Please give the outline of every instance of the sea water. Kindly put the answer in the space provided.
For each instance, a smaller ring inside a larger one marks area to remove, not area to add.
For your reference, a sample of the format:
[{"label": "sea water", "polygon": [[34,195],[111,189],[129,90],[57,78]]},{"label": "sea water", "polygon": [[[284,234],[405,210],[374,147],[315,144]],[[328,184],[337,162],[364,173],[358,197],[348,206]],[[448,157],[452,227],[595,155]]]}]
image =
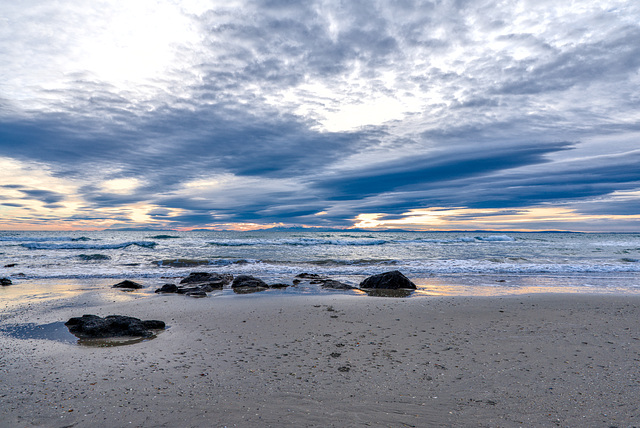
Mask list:
[{"label": "sea water", "polygon": [[34,280],[88,280],[118,278],[146,278],[159,283],[168,278],[179,278],[195,271],[253,275],[270,282],[290,282],[295,275],[304,272],[330,276],[355,285],[364,277],[391,270],[399,270],[423,288],[484,286],[499,290],[533,287],[541,287],[549,291],[565,289],[610,289],[625,292],[640,292],[640,233],[586,233],[418,232],[370,232],[354,231],[316,232],[303,231],[254,231],[240,232],[194,231],[185,232],[169,231],[21,232],[10,231],[0,232],[0,277],[7,277],[16,282]]}]

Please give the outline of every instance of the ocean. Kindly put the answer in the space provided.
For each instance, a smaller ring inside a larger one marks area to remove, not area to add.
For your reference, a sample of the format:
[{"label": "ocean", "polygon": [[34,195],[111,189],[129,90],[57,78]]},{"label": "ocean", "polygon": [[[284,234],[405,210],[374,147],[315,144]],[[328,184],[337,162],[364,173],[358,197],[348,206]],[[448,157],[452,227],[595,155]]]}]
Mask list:
[{"label": "ocean", "polygon": [[532,291],[640,292],[640,233],[518,233],[472,232],[358,232],[270,231],[237,232],[199,231],[156,231],[0,232],[0,277],[8,277],[16,284],[24,282],[70,281],[74,283],[123,278],[144,279],[149,283],[160,284],[200,271],[254,275],[268,282],[290,282],[294,276],[302,272],[323,274],[356,286],[366,276],[392,270],[399,270],[419,285],[418,294],[494,294]]}]

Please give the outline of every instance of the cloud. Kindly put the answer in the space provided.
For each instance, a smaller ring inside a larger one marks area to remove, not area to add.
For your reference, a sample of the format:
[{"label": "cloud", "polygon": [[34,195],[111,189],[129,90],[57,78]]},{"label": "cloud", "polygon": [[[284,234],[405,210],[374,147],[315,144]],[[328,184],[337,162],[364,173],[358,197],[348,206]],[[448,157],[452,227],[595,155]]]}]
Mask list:
[{"label": "cloud", "polygon": [[506,4],[488,0],[448,2],[417,1],[308,1],[169,2],[161,5],[145,0],[130,5],[69,0],[55,3],[8,3],[0,6],[0,59],[5,77],[0,84],[0,158],[13,172],[0,180],[3,205],[16,218],[37,220],[33,213],[19,215],[22,205],[48,219],[78,218],[86,224],[147,221],[183,227],[234,223],[278,223],[350,226],[360,214],[382,214],[397,220],[413,210],[435,207],[473,209],[480,217],[485,209],[527,209],[554,204],[573,209],[572,213],[634,214],[636,200],[614,198],[609,206],[601,202],[617,193],[640,190],[637,147],[640,53],[638,48],[640,5],[620,0],[568,6],[548,1]]}]

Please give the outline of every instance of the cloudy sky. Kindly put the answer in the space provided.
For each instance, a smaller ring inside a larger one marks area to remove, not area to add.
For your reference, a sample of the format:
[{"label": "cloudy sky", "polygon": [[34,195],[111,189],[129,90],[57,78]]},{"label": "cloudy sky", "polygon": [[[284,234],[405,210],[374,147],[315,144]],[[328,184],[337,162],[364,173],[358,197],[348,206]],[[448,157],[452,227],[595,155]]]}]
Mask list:
[{"label": "cloudy sky", "polygon": [[629,0],[513,0],[306,0],[183,0],[24,0],[0,2],[0,229],[80,229],[146,226],[176,228],[253,228],[271,226],[379,227],[428,230],[447,229],[640,231],[640,2]]}]

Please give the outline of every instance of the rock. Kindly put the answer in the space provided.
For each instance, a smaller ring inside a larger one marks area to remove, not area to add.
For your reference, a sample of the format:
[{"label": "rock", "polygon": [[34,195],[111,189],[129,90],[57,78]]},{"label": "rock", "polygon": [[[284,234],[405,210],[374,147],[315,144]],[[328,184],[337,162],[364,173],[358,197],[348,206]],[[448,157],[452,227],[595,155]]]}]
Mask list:
[{"label": "rock", "polygon": [[3,286],[7,286],[12,285],[12,281],[8,278],[0,278],[0,285]]},{"label": "rock", "polygon": [[[229,283],[233,280],[233,275],[227,274],[223,274],[203,272],[191,272],[189,276],[181,280],[180,284],[202,283],[206,282],[211,284],[213,288],[221,288],[225,285]],[[215,286],[213,284],[220,284]]]},{"label": "rock", "polygon": [[268,288],[269,286],[265,282],[258,278],[248,275],[239,275],[234,278],[232,285],[231,284],[232,288],[246,287],[251,288]]},{"label": "rock", "polygon": [[204,272],[191,272],[189,276],[181,280],[179,284],[186,284],[188,285],[176,287],[176,291],[168,291],[171,292],[175,292],[179,294],[185,294],[194,297],[205,297],[207,293],[217,289],[221,289],[233,280],[233,275]]},{"label": "rock", "polygon": [[208,285],[209,284],[205,284],[203,285],[199,285],[187,287],[178,287],[177,293],[180,294],[186,294],[203,292],[205,293],[213,291],[213,288]]},{"label": "rock", "polygon": [[368,277],[360,283],[360,288],[373,289],[416,289],[416,285],[400,272],[396,270]]},{"label": "rock", "polygon": [[309,284],[314,285],[321,285],[321,287],[329,289],[343,290],[347,290],[354,289],[355,287],[329,278],[318,274],[302,273],[297,275],[293,281],[293,284],[296,285],[301,282],[300,278],[309,280]]},{"label": "rock", "polygon": [[[165,284],[160,288],[154,291],[157,293],[171,293],[184,294],[195,297],[205,297],[206,293],[214,291],[216,289],[222,289],[228,278],[223,278],[218,281],[202,282],[192,282],[189,280],[185,286],[178,286],[174,284]],[[216,278],[208,274],[198,274],[197,279],[207,278]]]},{"label": "rock", "polygon": [[114,288],[137,289],[145,288],[144,287],[144,286],[138,283],[129,280],[125,280],[112,286]]},{"label": "rock", "polygon": [[177,293],[178,291],[178,287],[174,284],[166,283],[168,284],[164,284],[161,288],[155,290],[155,293]]},{"label": "rock", "polygon": [[77,257],[85,261],[92,261],[109,260],[110,258],[109,256],[101,254],[81,254],[77,256]]},{"label": "rock", "polygon": [[297,275],[296,274],[296,278],[310,279],[320,279],[325,278],[318,274],[306,273],[302,273]]},{"label": "rock", "polygon": [[322,288],[334,289],[339,290],[350,290],[356,288],[352,286],[351,285],[334,280],[330,279],[320,281]]},{"label": "rock", "polygon": [[4,265],[5,268],[9,268],[17,266],[17,263],[12,263]]},{"label": "rock", "polygon": [[153,336],[152,330],[165,329],[165,322],[157,320],[149,320],[143,321],[137,318],[120,315],[110,315],[104,318],[94,315],[84,315],[81,317],[75,317],[68,320],[65,324],[71,333],[82,338],[104,338],[126,336],[148,337]]},{"label": "rock", "polygon": [[269,284],[268,287],[271,288],[285,288],[290,286],[290,284],[280,283],[277,283],[273,284]]}]

